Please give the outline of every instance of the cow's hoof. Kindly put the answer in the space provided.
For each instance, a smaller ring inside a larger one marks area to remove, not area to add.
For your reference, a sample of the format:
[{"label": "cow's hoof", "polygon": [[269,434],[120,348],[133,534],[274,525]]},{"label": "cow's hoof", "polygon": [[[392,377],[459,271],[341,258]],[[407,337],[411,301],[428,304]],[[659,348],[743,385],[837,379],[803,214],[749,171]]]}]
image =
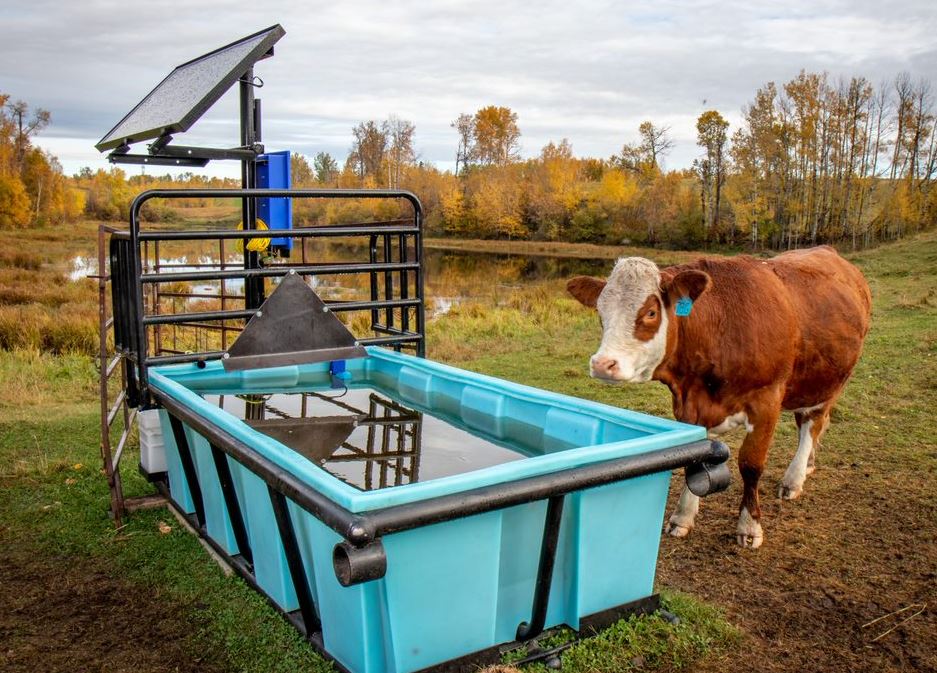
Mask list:
[{"label": "cow's hoof", "polygon": [[737,541],[740,546],[744,548],[757,549],[763,542],[763,532],[760,523],[751,516],[746,508],[743,508],[740,514],[737,529]]},{"label": "cow's hoof", "polygon": [[672,537],[681,538],[688,536],[693,527],[693,517],[675,513],[669,518],[665,532]]},{"label": "cow's hoof", "polygon": [[692,528],[671,522],[668,524],[666,532],[672,537],[679,538],[683,538],[688,536]]},{"label": "cow's hoof", "polygon": [[803,486],[789,486],[782,483],[779,488],[778,497],[783,500],[793,500],[799,497],[803,492]]}]

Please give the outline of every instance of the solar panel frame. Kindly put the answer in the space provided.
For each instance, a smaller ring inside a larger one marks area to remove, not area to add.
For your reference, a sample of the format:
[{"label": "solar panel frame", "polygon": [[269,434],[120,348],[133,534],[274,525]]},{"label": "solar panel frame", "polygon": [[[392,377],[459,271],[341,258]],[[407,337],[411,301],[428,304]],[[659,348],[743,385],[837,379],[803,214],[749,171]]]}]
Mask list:
[{"label": "solar panel frame", "polygon": [[[247,36],[177,66],[101,139],[95,146],[101,152],[142,141],[157,138],[165,134],[181,133],[189,129],[252,65],[266,56],[277,41],[285,35],[285,31],[278,23],[270,27]],[[135,115],[145,106],[166,96],[170,90],[161,91],[166,83],[181,71],[197,64],[204,66],[223,53],[261,37],[257,44],[231,67],[178,119],[153,126],[145,122],[134,127],[133,123]]]}]

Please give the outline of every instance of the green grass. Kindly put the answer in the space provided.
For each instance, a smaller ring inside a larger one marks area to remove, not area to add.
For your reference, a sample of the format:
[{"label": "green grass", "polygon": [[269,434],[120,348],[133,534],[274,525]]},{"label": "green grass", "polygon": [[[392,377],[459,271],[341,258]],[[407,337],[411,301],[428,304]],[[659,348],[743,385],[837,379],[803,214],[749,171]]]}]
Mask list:
[{"label": "green grass", "polygon": [[[27,546],[39,553],[100,560],[134,584],[157,588],[162,599],[183,605],[191,625],[191,645],[238,671],[316,671],[328,668],[285,621],[239,579],[225,576],[190,535],[163,509],[135,513],[124,528],[116,532],[107,516],[107,491],[100,469],[95,367],[86,355],[49,355],[31,350],[0,353],[0,530],[5,542]],[[933,439],[937,432],[933,403],[937,389],[937,234],[928,235],[851,256],[869,277],[875,299],[875,312],[864,355],[834,418],[836,430],[829,440],[838,460],[870,460],[865,451],[891,467],[887,477],[912,486],[905,490],[925,508],[934,506],[937,463]],[[500,305],[464,304],[427,326],[430,356],[462,367],[548,389],[669,417],[671,400],[664,385],[605,387],[588,378],[587,361],[600,339],[596,316],[564,296],[562,281],[536,283],[501,296]],[[716,609],[662,587],[666,606],[682,619],[677,627],[653,616],[625,621],[564,653],[564,671],[690,670],[702,659],[726,657],[744,637]],[[132,468],[137,457],[128,454],[123,473],[128,494],[143,494],[149,488]],[[777,441],[793,441],[793,424],[781,424]],[[16,260],[17,269],[34,265],[30,260]],[[171,525],[171,533],[160,533],[160,522]]]},{"label": "green grass", "polygon": [[[18,371],[26,358],[49,383],[49,392],[75,396],[72,403],[34,407],[30,414],[12,413],[8,405],[0,418],[0,518],[3,543],[25,545],[39,554],[95,559],[137,585],[156,589],[161,598],[184,606],[191,623],[191,648],[226,665],[230,671],[324,671],[332,669],[309,649],[298,633],[272,610],[264,599],[235,577],[228,577],[211,561],[194,536],[187,533],[165,509],[136,512],[118,532],[107,515],[108,496],[98,457],[99,426],[94,395],[86,387],[94,381],[93,372],[48,358],[33,360],[31,355],[0,353],[0,372]],[[133,470],[123,470],[127,495],[147,493],[148,487]],[[160,524],[168,524],[172,531],[163,534]],[[137,457],[128,455],[127,466],[135,463]]]}]

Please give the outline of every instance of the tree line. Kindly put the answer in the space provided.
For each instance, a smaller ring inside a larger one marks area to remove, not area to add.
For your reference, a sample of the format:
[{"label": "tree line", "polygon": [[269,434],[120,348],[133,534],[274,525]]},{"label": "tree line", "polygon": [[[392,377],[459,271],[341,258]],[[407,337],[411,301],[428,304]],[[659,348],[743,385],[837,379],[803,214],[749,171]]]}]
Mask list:
[{"label": "tree line", "polygon": [[33,146],[32,139],[48,125],[51,119],[50,112],[40,108],[31,109],[25,101],[13,101],[10,95],[0,92],[0,228],[16,228],[62,222],[76,219],[84,212],[84,203],[80,193],[70,188],[69,181],[62,173],[61,167],[55,157]]},{"label": "tree line", "polygon": [[[876,85],[862,77],[832,80],[827,74],[802,72],[788,83],[763,85],[742,109],[741,122],[734,130],[719,110],[704,111],[696,121],[698,156],[690,169],[666,170],[663,162],[675,145],[669,128],[647,120],[639,125],[633,139],[608,158],[579,158],[567,139],[547,143],[536,157],[523,159],[520,152],[521,129],[518,114],[508,107],[488,106],[454,119],[454,171],[443,171],[422,162],[416,148],[416,125],[397,117],[363,121],[351,129],[351,144],[343,163],[325,151],[312,156],[292,155],[293,187],[396,188],[413,190],[423,201],[429,234],[446,236],[696,247],[708,245],[781,249],[826,242],[863,247],[933,226],[937,217],[937,117],[930,83],[904,74]],[[118,170],[81,173],[65,180],[51,157],[29,147],[29,139],[48,122],[48,112],[16,113],[4,96],[3,138],[0,150],[0,226],[23,226],[49,217],[68,218],[78,212],[101,219],[124,219],[133,194],[155,186],[229,186],[233,183],[186,174],[181,178],[136,176],[129,178]],[[385,202],[349,204],[297,201],[293,216],[303,226],[346,219],[391,219],[399,215]],[[57,178],[22,179],[24,197],[11,197],[7,178],[30,152],[46,161]],[[53,212],[52,183],[57,181],[71,198],[72,207]],[[17,198],[28,206],[18,219],[2,215]],[[150,218],[171,217],[172,212],[149,210]]]},{"label": "tree line", "polygon": [[[875,86],[863,76],[833,81],[826,73],[802,73],[780,86],[770,81],[743,107],[741,124],[735,130],[718,110],[703,111],[696,124],[699,155],[690,169],[664,171],[663,160],[675,146],[668,127],[645,121],[637,128],[637,139],[607,159],[575,158],[569,141],[549,142],[536,158],[521,160],[518,115],[508,108],[488,106],[472,114],[460,114],[451,125],[456,134],[455,171],[443,172],[422,164],[413,149],[414,125],[397,119],[359,123],[343,171],[328,153],[317,154],[312,170],[303,156],[294,157],[294,183],[306,186],[401,187],[416,191],[427,207],[427,223],[431,233],[458,237],[511,238],[604,243],[628,242],[685,247],[710,244],[780,249],[823,243],[862,247],[934,226],[937,216],[937,116],[930,82],[903,74]],[[403,137],[390,131],[403,125],[408,131]],[[314,220],[329,216],[321,210],[309,215]]]}]

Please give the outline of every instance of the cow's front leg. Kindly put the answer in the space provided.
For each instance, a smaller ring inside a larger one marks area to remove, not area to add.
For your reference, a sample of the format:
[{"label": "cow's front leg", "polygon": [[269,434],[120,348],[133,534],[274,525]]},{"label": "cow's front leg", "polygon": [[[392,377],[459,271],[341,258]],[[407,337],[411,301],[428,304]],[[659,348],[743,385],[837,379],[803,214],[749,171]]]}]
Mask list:
[{"label": "cow's front leg", "polygon": [[686,485],[684,485],[677,508],[670,518],[668,524],[667,532],[670,536],[681,538],[687,536],[694,526],[695,520],[699,507],[700,498],[692,493]]},{"label": "cow's front leg", "polygon": [[749,413],[749,430],[740,449],[738,463],[743,482],[743,494],[737,528],[737,541],[740,546],[755,549],[763,543],[764,536],[760,521],[761,513],[759,501],[758,484],[761,477],[780,413],[780,394],[765,395]]}]

